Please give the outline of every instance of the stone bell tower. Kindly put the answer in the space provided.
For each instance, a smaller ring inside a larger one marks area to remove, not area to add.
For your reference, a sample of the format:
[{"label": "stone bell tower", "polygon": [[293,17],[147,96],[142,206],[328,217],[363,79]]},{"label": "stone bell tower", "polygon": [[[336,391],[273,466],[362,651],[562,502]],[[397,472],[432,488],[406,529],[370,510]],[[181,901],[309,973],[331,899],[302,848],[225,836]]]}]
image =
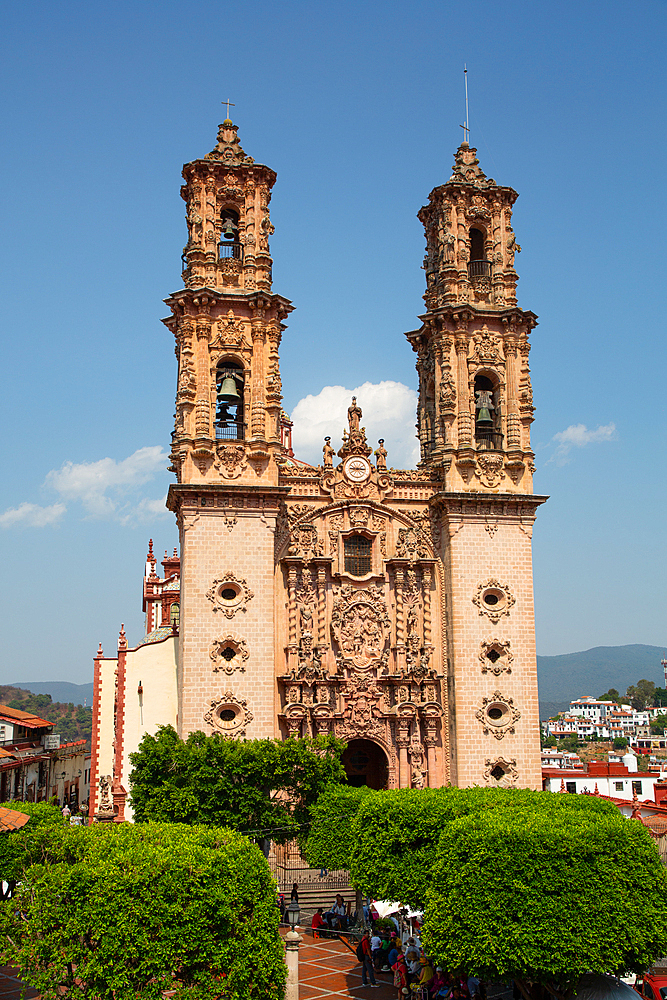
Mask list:
[{"label": "stone bell tower", "polygon": [[178,483],[170,488],[168,505],[178,518],[181,546],[181,603],[178,684],[178,731],[182,735],[208,726],[231,735],[274,736],[275,726],[273,550],[275,522],[284,488],[279,485],[277,457],[285,453],[279,351],[284,319],[293,308],[288,300],[273,293],[269,237],[274,231],[268,210],[276,172],[245,155],[232,120],[226,119],[219,128],[217,145],[208,155],[184,165],[181,193],[187,207],[188,240],[182,256],[184,288],[166,299],[172,315],[163,321],[175,334],[178,369],[175,424],[170,455]]},{"label": "stone bell tower", "polygon": [[539,727],[532,577],[531,536],[537,506],[547,498],[533,496],[530,428],[534,411],[528,361],[530,332],[536,325],[536,315],[517,306],[515,254],[520,251],[511,226],[512,207],[518,195],[512,188],[501,186],[482,172],[474,149],[464,142],[456,152],[453,173],[446,183],[433,189],[419,215],[427,237],[425,310],[420,329],[406,334],[418,356],[419,389],[418,430],[421,452],[420,468],[440,482],[429,506],[442,528],[441,555],[447,587],[446,629],[453,781],[461,785],[478,783],[481,777],[540,787]]}]

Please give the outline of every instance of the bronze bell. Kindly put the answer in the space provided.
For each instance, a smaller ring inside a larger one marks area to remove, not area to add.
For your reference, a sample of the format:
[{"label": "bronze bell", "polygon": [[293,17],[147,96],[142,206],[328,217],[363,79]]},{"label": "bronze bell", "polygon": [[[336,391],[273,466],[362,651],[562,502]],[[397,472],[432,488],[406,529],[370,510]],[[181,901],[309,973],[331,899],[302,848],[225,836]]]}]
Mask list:
[{"label": "bronze bell", "polygon": [[236,387],[235,379],[228,374],[223,380],[218,390],[217,398],[219,403],[232,404],[236,404],[240,403],[241,399]]},{"label": "bronze bell", "polygon": [[232,218],[226,217],[223,222],[221,233],[224,238],[228,240],[235,240],[237,229]]}]

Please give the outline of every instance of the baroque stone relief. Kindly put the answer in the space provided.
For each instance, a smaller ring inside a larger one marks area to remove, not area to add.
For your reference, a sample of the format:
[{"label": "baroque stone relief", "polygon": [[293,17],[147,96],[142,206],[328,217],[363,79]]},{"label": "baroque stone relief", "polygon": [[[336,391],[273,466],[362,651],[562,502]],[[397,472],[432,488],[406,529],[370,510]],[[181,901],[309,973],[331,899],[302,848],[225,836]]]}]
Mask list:
[{"label": "baroque stone relief", "polygon": [[237,738],[246,734],[246,728],[254,717],[247,707],[247,700],[238,698],[228,690],[223,696],[210,701],[210,707],[204,716],[204,721],[216,731],[229,738]]},{"label": "baroque stone relief", "polygon": [[509,733],[515,734],[514,723],[521,717],[519,711],[514,707],[513,699],[504,696],[497,690],[489,697],[483,697],[481,706],[475,713],[476,717],[481,723],[485,735],[491,734],[499,740]]},{"label": "baroque stone relief", "polygon": [[227,633],[219,636],[212,641],[209,654],[213,664],[213,672],[223,672],[230,675],[237,670],[245,672],[244,662],[249,659],[249,652],[245,640],[232,633]]},{"label": "baroque stone relief", "polygon": [[518,771],[516,765],[516,759],[507,759],[503,757],[486,758],[485,763],[485,768],[482,775],[485,782],[489,785],[497,785],[503,787],[514,787],[518,776]]},{"label": "baroque stone relief", "polygon": [[510,649],[510,641],[495,638],[482,641],[479,659],[482,665],[481,670],[482,674],[491,673],[498,677],[502,672],[512,673],[511,665],[513,661],[513,655]]},{"label": "baroque stone relief", "polygon": [[350,585],[342,585],[335,594],[331,619],[331,633],[338,648],[337,665],[358,670],[368,670],[374,667],[379,671],[386,666],[388,655],[387,645],[389,640],[391,625],[382,589],[374,585],[361,591]]},{"label": "baroque stone relief", "polygon": [[217,472],[224,478],[230,480],[239,478],[247,467],[247,456],[245,447],[241,445],[223,444],[218,442],[216,446],[216,458],[214,461],[214,466]]},{"label": "baroque stone relief", "polygon": [[485,582],[478,584],[477,591],[471,601],[478,607],[480,615],[487,615],[493,623],[497,624],[502,617],[509,614],[512,607],[516,602],[507,584],[503,584],[493,578]]},{"label": "baroque stone relief", "polygon": [[502,454],[494,453],[482,453],[477,456],[476,467],[475,469],[477,476],[482,484],[489,488],[493,488],[498,487],[505,476],[504,467],[504,459]]},{"label": "baroque stone relief", "polygon": [[228,571],[221,577],[214,580],[206,595],[213,605],[213,612],[221,611],[225,617],[231,619],[239,611],[246,612],[248,604],[255,594],[249,588],[245,579],[237,578],[233,571]]}]

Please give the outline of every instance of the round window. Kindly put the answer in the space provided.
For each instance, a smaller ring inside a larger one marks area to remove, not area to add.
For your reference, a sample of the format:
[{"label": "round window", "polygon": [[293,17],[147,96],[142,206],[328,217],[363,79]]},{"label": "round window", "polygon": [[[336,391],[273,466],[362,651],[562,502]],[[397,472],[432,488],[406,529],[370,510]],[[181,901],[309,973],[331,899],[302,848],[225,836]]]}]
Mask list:
[{"label": "round window", "polygon": [[236,651],[233,647],[227,646],[222,651],[222,655],[225,660],[229,662],[237,655]]},{"label": "round window", "polygon": [[223,600],[227,601],[231,601],[235,600],[238,595],[238,591],[234,588],[229,586],[227,586],[220,590],[220,596]]},{"label": "round window", "polygon": [[509,713],[508,706],[502,703],[493,703],[488,706],[486,710],[486,714],[488,721],[491,725],[500,726],[504,724]]},{"label": "round window", "polygon": [[482,601],[484,606],[495,611],[500,610],[505,607],[507,600],[506,594],[502,591],[495,588],[486,588],[482,594]]},{"label": "round window", "polygon": [[221,721],[229,723],[234,722],[236,718],[236,712],[230,708],[222,709],[219,714]]}]

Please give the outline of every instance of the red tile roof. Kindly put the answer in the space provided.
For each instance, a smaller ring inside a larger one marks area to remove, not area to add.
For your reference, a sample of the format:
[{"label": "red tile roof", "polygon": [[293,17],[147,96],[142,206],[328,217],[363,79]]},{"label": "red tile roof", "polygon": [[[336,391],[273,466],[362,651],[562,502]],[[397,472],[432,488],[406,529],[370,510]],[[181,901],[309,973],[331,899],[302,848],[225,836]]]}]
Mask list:
[{"label": "red tile roof", "polygon": [[32,714],[11,708],[0,704],[0,720],[22,725],[31,728],[37,728],[52,727],[53,723],[42,719]]},{"label": "red tile roof", "polygon": [[0,807],[0,831],[7,832],[20,829],[28,822],[29,818],[28,814],[3,807]]}]

